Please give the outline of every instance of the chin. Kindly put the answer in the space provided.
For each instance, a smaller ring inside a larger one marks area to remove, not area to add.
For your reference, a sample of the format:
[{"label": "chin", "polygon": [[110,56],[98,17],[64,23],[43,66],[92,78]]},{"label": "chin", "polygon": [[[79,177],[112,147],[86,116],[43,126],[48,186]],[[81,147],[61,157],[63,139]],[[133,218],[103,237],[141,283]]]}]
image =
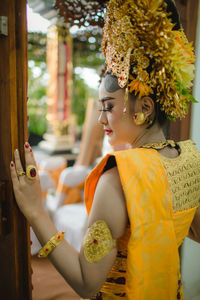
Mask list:
[{"label": "chin", "polygon": [[108,142],[111,146],[115,147],[113,146],[117,145],[117,143],[115,139],[109,138],[108,137]]},{"label": "chin", "polygon": [[123,141],[118,140],[114,139],[116,140],[112,139],[108,139],[108,143],[113,147],[116,148],[120,147],[125,144],[128,143]]},{"label": "chin", "polygon": [[109,144],[117,151],[118,150],[122,150],[127,149],[127,145],[128,143],[127,141],[123,141],[110,138],[111,139],[108,139]]}]

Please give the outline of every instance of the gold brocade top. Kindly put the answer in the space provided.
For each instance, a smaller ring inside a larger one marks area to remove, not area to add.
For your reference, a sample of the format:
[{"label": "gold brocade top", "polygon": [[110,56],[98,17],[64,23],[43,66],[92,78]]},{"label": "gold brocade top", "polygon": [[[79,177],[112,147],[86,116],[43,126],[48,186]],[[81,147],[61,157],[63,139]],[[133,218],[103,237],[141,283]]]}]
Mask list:
[{"label": "gold brocade top", "polygon": [[191,140],[178,143],[181,148],[181,154],[177,158],[169,159],[163,156],[161,158],[164,166],[167,172],[168,179],[170,183],[173,197],[172,206],[173,204],[173,212],[177,212],[188,209],[194,207],[197,203],[197,199],[199,199],[200,192],[199,188],[200,180],[200,154],[197,150],[194,143]]},{"label": "gold brocade top", "polygon": [[151,299],[183,299],[182,288],[180,278],[180,267],[178,249],[184,239],[187,235],[197,207],[199,203],[200,185],[200,154],[192,141],[179,142],[181,153],[177,158],[172,159],[161,156],[156,150],[150,149],[134,149],[116,152],[106,156],[102,161],[92,172],[86,182],[85,196],[86,206],[89,214],[91,208],[94,192],[99,179],[107,163],[110,156],[114,156],[115,158],[125,196],[130,224],[122,238],[118,240],[118,253],[114,264],[99,294],[91,299],[138,299],[142,300]]}]

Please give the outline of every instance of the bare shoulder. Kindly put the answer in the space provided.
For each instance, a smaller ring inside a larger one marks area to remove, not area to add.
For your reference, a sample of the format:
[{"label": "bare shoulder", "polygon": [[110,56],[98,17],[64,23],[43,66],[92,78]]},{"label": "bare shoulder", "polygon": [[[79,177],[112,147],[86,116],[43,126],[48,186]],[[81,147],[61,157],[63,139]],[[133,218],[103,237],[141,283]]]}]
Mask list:
[{"label": "bare shoulder", "polygon": [[112,232],[114,238],[118,238],[123,235],[124,232],[127,225],[128,219],[126,207],[126,203],[117,167],[115,167],[102,174],[97,185],[95,193],[91,212],[89,220],[89,226],[91,226],[95,221],[100,220],[105,220]]}]

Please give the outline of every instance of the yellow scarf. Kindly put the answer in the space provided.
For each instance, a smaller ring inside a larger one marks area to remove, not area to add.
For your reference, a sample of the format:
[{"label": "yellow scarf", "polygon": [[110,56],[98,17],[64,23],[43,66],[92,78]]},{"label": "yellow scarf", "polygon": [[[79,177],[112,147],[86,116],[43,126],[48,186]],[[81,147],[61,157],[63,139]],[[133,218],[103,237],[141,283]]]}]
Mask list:
[{"label": "yellow scarf", "polygon": [[[130,222],[131,232],[130,238],[128,244],[127,270],[126,279],[126,298],[133,300],[162,299],[172,300],[177,299],[177,292],[182,300],[183,298],[180,281],[180,267],[177,238],[175,232],[172,208],[172,195],[166,171],[162,162],[161,157],[157,151],[150,149],[133,149],[131,150],[119,151],[106,156],[100,163],[91,173],[86,181],[85,192],[85,201],[88,214],[90,213],[96,186],[106,164],[109,156],[115,156],[116,161],[124,193]],[[184,234],[186,234],[191,222],[197,207],[190,210],[190,215],[184,227]]]}]

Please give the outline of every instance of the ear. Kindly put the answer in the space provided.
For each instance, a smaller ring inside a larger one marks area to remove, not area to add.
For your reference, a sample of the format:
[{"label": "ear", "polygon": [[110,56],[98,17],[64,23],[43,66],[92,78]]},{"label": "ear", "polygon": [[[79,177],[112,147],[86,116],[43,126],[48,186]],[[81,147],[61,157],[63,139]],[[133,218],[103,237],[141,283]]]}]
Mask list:
[{"label": "ear", "polygon": [[143,112],[147,117],[152,116],[150,115],[154,114],[155,110],[155,104],[151,97],[146,96],[139,99],[138,100],[138,106],[139,104],[138,111],[139,111]]}]

